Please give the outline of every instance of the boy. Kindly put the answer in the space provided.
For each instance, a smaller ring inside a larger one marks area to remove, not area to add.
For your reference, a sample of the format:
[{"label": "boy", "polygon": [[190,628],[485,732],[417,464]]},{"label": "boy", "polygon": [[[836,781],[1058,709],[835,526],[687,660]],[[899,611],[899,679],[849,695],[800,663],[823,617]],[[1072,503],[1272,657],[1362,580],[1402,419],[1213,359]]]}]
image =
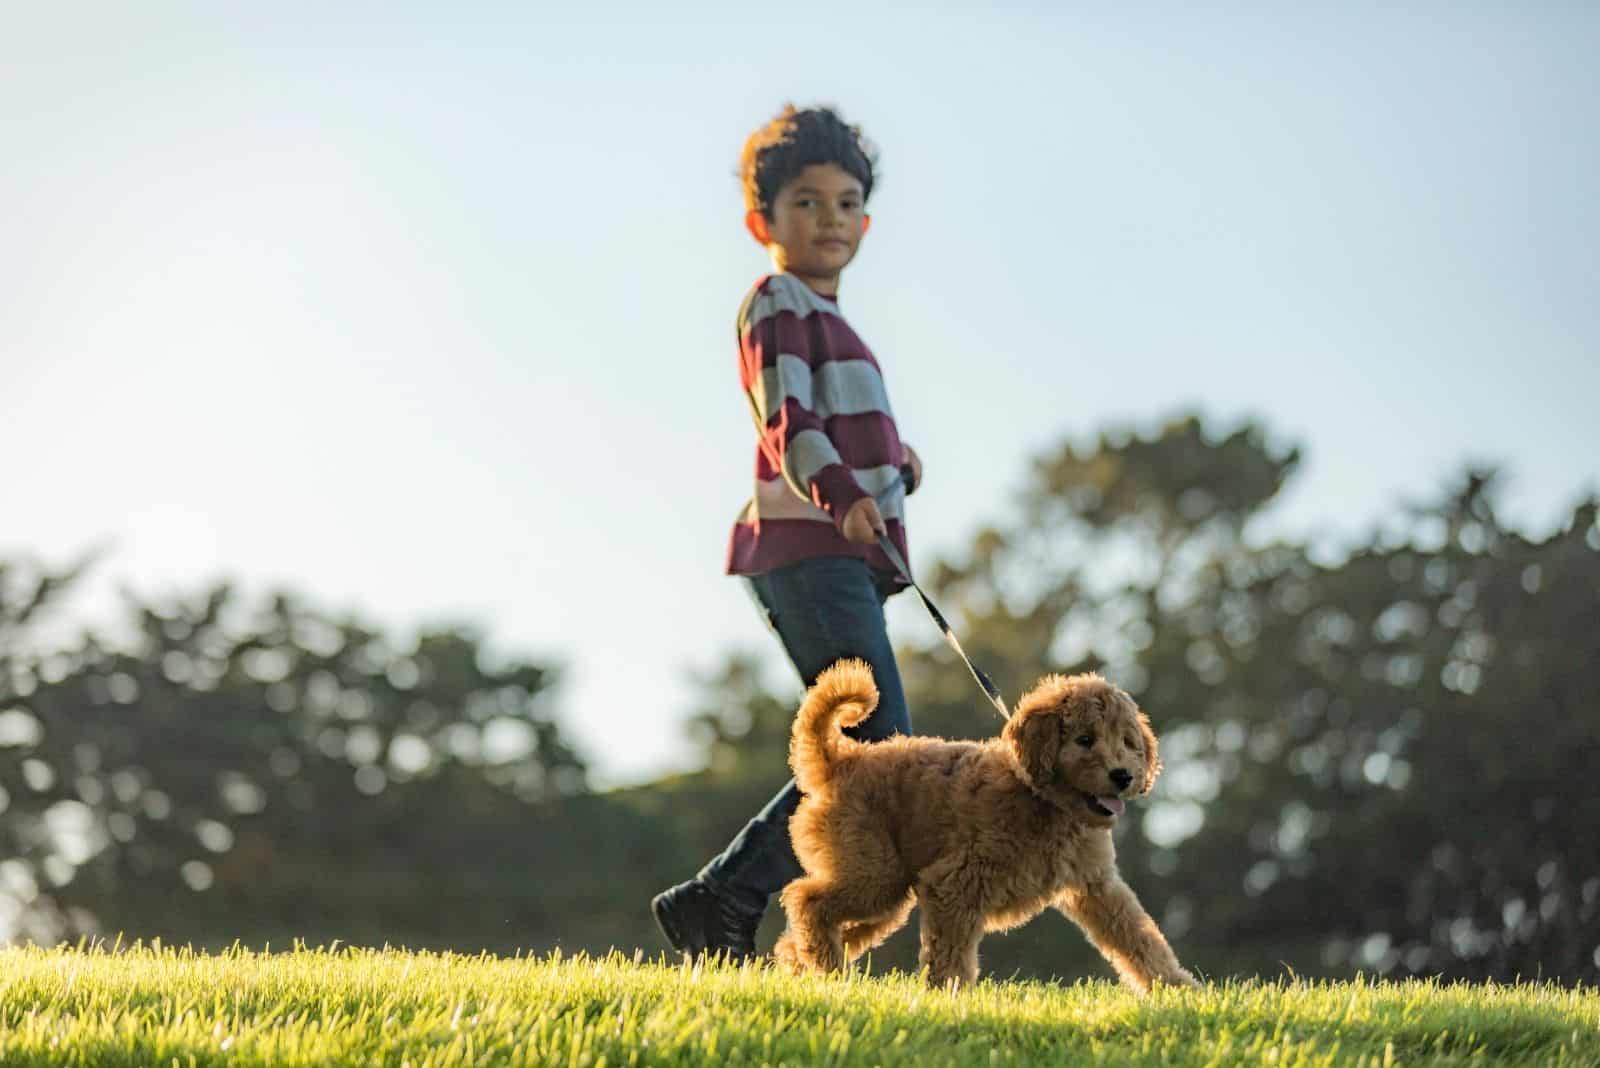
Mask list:
[{"label": "boy", "polygon": [[[740,155],[748,231],[770,254],[774,270],[753,287],[738,315],[740,376],[758,433],[755,493],[731,533],[726,570],[747,580],[807,688],[839,658],[858,657],[871,665],[881,698],[872,716],[847,733],[869,742],[912,731],[903,690],[885,624],[882,604],[905,584],[876,542],[884,534],[907,559],[902,499],[920,479],[920,460],[900,440],[877,362],[844,319],[837,302],[841,270],[851,262],[870,221],[864,208],[873,186],[874,153],[858,133],[830,109],[797,110],[790,106],[748,138]],[[755,956],[755,932],[770,897],[802,872],[790,842],[788,822],[801,796],[792,779],[699,875],[654,897],[651,910],[672,947],[686,953],[721,953],[738,960]]]}]

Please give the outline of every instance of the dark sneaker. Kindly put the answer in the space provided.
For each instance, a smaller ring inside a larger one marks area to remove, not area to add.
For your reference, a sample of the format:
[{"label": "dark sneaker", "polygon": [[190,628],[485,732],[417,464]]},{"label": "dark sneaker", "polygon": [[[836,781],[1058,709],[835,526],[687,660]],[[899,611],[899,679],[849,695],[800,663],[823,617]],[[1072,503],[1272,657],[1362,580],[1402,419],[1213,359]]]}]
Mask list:
[{"label": "dark sneaker", "polygon": [[673,948],[692,957],[702,954],[722,954],[735,961],[751,959],[756,955],[754,942],[761,915],[750,913],[719,896],[698,880],[690,880],[658,894],[651,902],[651,910],[658,925]]}]

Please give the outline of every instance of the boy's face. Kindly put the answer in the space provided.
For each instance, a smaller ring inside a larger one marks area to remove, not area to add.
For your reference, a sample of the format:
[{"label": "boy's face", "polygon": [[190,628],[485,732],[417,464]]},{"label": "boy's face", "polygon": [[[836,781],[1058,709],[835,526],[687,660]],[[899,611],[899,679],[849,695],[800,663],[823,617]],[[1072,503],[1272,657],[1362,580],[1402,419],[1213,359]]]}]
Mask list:
[{"label": "boy's face", "polygon": [[779,190],[773,202],[770,220],[755,210],[746,215],[747,229],[770,251],[776,267],[801,278],[824,295],[836,295],[840,272],[852,260],[870,221],[865,209],[862,183],[835,163],[809,165]]}]

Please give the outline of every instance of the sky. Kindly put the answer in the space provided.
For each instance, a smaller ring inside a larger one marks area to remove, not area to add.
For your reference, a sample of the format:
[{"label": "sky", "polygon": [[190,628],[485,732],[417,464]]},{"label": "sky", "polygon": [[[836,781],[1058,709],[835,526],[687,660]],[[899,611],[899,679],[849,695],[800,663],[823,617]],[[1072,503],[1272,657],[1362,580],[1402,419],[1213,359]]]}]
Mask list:
[{"label": "sky", "polygon": [[[727,533],[749,490],[754,441],[736,371],[732,318],[767,259],[744,232],[736,163],[741,140],[786,102],[836,104],[879,148],[872,230],[841,286],[841,308],[881,361],[902,433],[924,458],[925,484],[909,505],[912,566],[960,551],[979,524],[1014,509],[1029,457],[1116,426],[1148,431],[1191,410],[1222,430],[1255,418],[1306,460],[1258,532],[1304,538],[1336,553],[1406,501],[1433,497],[1471,461],[1501,465],[1509,520],[1547,534],[1600,479],[1600,216],[1594,185],[1600,166],[1600,9],[1581,4],[1096,5],[997,4],[980,11],[938,5],[60,4],[0,8],[0,555],[58,565],[105,548],[73,611],[85,622],[114,618],[117,587],[161,598],[233,578],[247,594],[288,586],[329,612],[354,611],[402,638],[426,623],[469,622],[496,652],[558,665],[553,707],[607,787],[695,766],[684,729],[702,673],[735,649],[760,654],[775,685],[799,686],[737,582],[722,575]],[[888,612],[898,642],[935,640],[919,606],[899,597]]]}]

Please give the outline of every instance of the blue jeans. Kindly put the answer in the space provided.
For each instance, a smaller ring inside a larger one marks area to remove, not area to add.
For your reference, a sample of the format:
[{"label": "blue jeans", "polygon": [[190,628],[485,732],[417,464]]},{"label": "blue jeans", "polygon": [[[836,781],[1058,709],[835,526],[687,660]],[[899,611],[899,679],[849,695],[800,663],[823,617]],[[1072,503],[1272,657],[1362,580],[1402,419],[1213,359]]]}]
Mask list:
[{"label": "blue jeans", "polygon": [[[885,577],[878,577],[860,558],[815,557],[748,578],[751,587],[804,683],[808,689],[825,669],[843,657],[861,658],[871,666],[880,697],[872,716],[844,733],[862,741],[878,741],[895,734],[911,734],[911,724],[902,683],[887,633],[883,604],[896,587]],[[803,872],[791,845],[788,823],[802,796],[792,778],[698,875],[699,880],[748,911],[763,913],[771,896]]]}]

